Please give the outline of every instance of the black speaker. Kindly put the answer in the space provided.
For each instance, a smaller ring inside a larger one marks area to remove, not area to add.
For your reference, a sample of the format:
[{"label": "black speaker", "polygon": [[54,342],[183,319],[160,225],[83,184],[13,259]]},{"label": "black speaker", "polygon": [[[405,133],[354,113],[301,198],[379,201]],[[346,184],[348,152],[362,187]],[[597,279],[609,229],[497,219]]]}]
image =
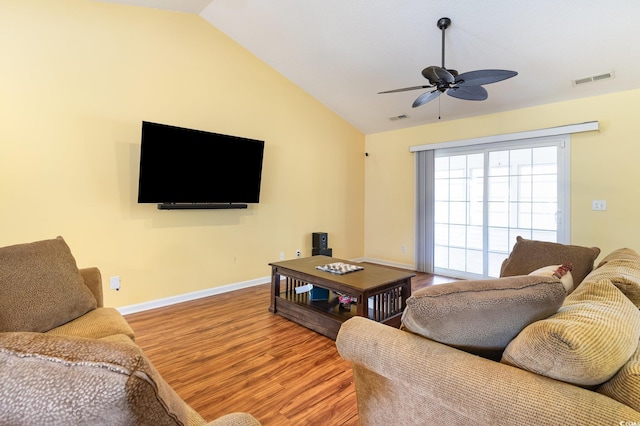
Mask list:
[{"label": "black speaker", "polygon": [[323,232],[316,232],[312,233],[312,248],[317,249],[327,249],[328,247],[328,234]]},{"label": "black speaker", "polygon": [[332,257],[332,249],[330,248],[323,249],[317,248],[313,248],[312,250],[312,254],[313,256],[322,255]]}]

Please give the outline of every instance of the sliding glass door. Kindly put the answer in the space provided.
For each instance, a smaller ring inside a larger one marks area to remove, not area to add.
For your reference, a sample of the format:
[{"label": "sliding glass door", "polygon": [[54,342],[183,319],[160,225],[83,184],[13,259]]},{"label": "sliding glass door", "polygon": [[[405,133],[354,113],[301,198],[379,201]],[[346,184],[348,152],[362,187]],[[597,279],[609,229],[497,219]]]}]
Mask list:
[{"label": "sliding glass door", "polygon": [[568,136],[561,136],[436,150],[426,157],[426,161],[418,162],[418,176],[428,176],[417,186],[426,209],[422,212],[418,208],[419,222],[432,222],[419,231],[429,235],[419,236],[418,242],[429,245],[418,251],[433,257],[425,263],[431,265],[434,273],[465,278],[499,276],[501,263],[508,255],[518,235],[528,239],[564,242],[568,237],[568,223],[565,219],[568,209]]}]

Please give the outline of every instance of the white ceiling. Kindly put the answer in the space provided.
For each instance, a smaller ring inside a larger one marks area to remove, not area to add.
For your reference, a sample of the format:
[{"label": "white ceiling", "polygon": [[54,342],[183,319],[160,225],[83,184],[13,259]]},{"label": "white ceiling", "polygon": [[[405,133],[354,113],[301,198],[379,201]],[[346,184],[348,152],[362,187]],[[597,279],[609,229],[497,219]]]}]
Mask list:
[{"label": "white ceiling", "polygon": [[[110,0],[115,3],[166,9],[198,14],[366,134],[437,122],[439,114],[443,121],[631,89],[640,88],[640,1],[636,0],[536,0],[458,0]],[[464,101],[445,95],[418,108],[411,108],[412,101],[425,90],[380,95],[376,92],[428,83],[420,73],[428,65],[441,66],[441,33],[436,24],[438,18],[451,17],[452,23],[446,33],[446,67],[463,72],[481,69],[504,69],[517,71],[519,76],[486,86],[490,97],[484,101]],[[572,80],[602,74],[615,71],[615,78],[573,87]],[[409,118],[393,121],[389,119],[404,114]]]}]

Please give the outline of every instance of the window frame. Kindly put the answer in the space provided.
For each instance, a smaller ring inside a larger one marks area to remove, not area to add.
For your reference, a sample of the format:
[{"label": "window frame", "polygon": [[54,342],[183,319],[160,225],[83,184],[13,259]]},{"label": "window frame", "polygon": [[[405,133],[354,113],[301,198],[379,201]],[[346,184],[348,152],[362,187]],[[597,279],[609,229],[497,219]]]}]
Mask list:
[{"label": "window frame", "polygon": [[[412,150],[416,155],[416,262],[417,270],[430,273],[436,273],[470,279],[477,278],[488,278],[486,274],[481,275],[463,272],[455,273],[448,269],[434,268],[434,164],[436,156],[474,153],[483,152],[488,158],[488,150],[519,149],[557,145],[557,188],[558,194],[556,220],[558,224],[557,229],[557,242],[566,244],[570,242],[570,151],[571,139],[570,134],[557,133],[553,135],[510,140],[504,139],[499,141],[479,140],[475,143],[464,142],[457,145],[449,143],[431,145],[432,149],[426,149],[430,145],[425,145]],[[483,250],[485,259],[488,241],[485,237]],[[489,271],[485,262],[485,273]],[[485,234],[488,225],[484,223]],[[485,185],[487,185],[487,176],[485,175]],[[483,202],[486,210],[486,198]],[[513,245],[509,246],[509,253]]]}]

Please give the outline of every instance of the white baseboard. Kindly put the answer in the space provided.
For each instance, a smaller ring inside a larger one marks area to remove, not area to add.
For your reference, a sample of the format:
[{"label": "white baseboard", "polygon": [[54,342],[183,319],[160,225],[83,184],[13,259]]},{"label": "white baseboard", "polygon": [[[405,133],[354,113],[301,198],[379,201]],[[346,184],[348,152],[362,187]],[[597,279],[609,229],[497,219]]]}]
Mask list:
[{"label": "white baseboard", "polygon": [[[271,282],[271,276],[251,280],[207,289],[169,297],[117,308],[122,315],[126,315],[180,303],[220,294],[254,286]],[[387,261],[379,259],[362,257],[364,258],[350,259],[354,262],[366,262],[415,271],[415,265],[411,265]]]},{"label": "white baseboard", "polygon": [[170,297],[117,308],[118,311],[123,315],[135,313],[171,305],[228,292],[271,282],[271,276],[246,281],[197,291]]},{"label": "white baseboard", "polygon": [[368,262],[378,264],[384,266],[388,266],[393,267],[415,271],[416,269],[416,265],[407,264],[379,259],[373,258],[369,258],[366,257],[362,258],[354,259],[354,261],[359,262]]}]

